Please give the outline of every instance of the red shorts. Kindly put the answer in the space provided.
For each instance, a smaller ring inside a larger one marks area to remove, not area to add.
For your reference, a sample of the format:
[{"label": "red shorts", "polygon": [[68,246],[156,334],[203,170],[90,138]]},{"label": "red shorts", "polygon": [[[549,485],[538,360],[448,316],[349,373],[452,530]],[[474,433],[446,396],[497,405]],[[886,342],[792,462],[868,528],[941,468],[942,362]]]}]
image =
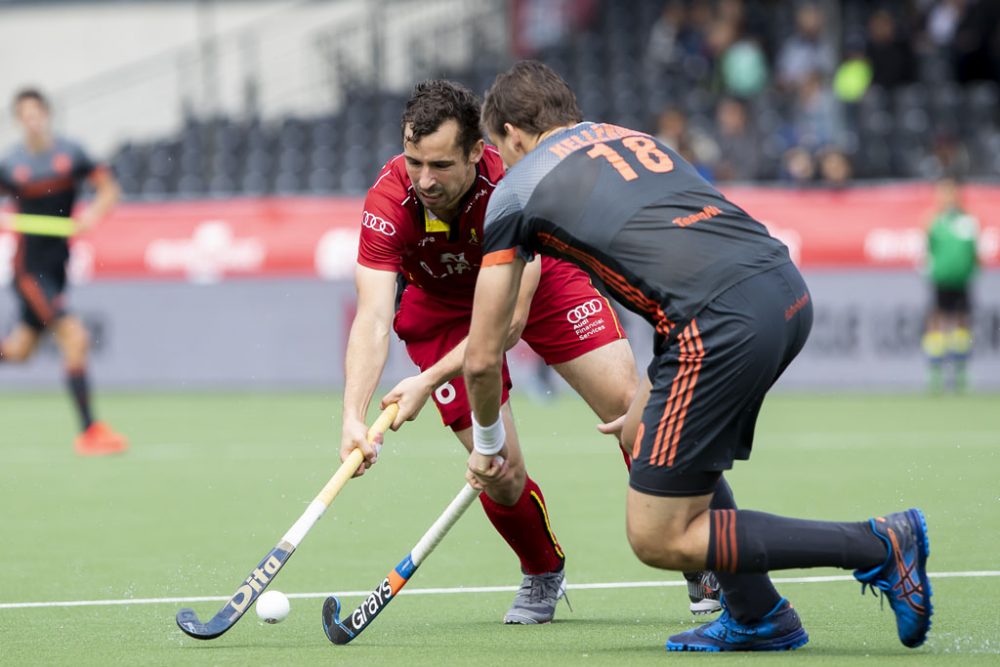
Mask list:
[{"label": "red shorts", "polygon": [[[549,365],[564,363],[612,342],[626,337],[617,316],[607,300],[596,290],[585,273],[573,265],[543,256],[541,278],[521,338]],[[394,330],[406,346],[409,356],[422,371],[431,367],[462,341],[468,334],[471,317],[471,303],[459,305],[442,300],[410,284],[405,290],[394,320]],[[445,425],[457,431],[471,427],[471,411],[463,378],[459,376],[441,385],[432,395]],[[511,382],[505,357],[503,367],[503,383],[502,402],[508,401]]]}]

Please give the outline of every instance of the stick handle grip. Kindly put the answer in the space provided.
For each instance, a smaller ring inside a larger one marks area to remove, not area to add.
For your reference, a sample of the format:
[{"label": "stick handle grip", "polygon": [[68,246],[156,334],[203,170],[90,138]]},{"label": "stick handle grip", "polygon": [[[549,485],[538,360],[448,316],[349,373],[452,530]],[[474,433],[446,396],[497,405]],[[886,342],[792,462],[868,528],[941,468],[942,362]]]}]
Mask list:
[{"label": "stick handle grip", "polygon": [[431,553],[466,510],[479,495],[479,491],[467,484],[463,488],[425,534],[421,538],[411,551],[411,556],[414,568],[420,565],[427,556]]},{"label": "stick handle grip", "polygon": [[[363,452],[359,449],[355,448],[315,498],[327,508],[344,486],[353,476],[363,461]],[[373,442],[389,428],[397,416],[399,408],[397,404],[390,404],[382,412],[369,429],[367,435],[369,443]]]},{"label": "stick handle grip", "polygon": [[368,430],[368,438],[369,442],[373,442],[376,438],[384,433],[391,426],[399,412],[399,406],[395,402],[387,406],[376,419]]}]

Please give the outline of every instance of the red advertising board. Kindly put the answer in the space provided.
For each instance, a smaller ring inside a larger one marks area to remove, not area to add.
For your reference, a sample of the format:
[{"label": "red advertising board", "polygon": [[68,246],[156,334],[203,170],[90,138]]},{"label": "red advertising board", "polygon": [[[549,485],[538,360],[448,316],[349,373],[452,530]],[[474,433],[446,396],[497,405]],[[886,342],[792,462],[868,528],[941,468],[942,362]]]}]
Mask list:
[{"label": "red advertising board", "polygon": [[[277,198],[122,204],[97,229],[73,239],[74,257],[71,268],[74,280],[107,279],[162,279],[207,282],[240,277],[320,277],[332,280],[352,277],[363,202],[360,198],[331,197],[327,198]],[[727,196],[769,227],[773,233],[788,244],[796,261],[805,269],[912,268],[920,264],[924,250],[924,229],[933,206],[933,187],[926,184],[903,184],[830,191],[743,187],[726,188]],[[965,193],[967,209],[981,221],[981,255],[986,265],[1000,265],[1000,186],[969,185]],[[7,282],[15,240],[10,233],[0,232],[0,282]]]},{"label": "red advertising board", "polygon": [[[803,268],[911,268],[923,262],[925,248],[925,230],[934,208],[934,188],[929,184],[915,183],[833,190],[795,190],[747,187],[726,188],[725,195],[763,223],[789,246],[796,261]],[[969,185],[964,188],[965,208],[981,223],[980,253],[985,264],[995,266],[1000,264],[1000,186]]]}]

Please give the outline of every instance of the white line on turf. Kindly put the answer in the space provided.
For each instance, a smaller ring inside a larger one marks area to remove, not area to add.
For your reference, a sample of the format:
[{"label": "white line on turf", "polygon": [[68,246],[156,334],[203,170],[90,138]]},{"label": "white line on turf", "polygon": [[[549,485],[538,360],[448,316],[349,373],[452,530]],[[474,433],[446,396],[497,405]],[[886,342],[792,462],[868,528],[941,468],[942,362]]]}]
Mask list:
[{"label": "white line on turf", "polygon": [[[0,610],[11,609],[66,607],[143,605],[160,604],[182,604],[230,600],[224,596],[202,596],[198,597],[140,598],[106,600],[57,601],[43,602],[0,603]],[[570,590],[657,588],[687,586],[685,581],[637,581],[633,582],[620,582],[568,584]],[[400,595],[467,594],[515,592],[518,586],[487,586],[483,587],[422,588],[401,590]],[[851,575],[773,578],[773,582],[778,584],[842,582],[855,580]],[[1000,570],[985,570],[929,573],[931,578],[971,578],[1000,577]],[[334,592],[298,593],[287,594],[288,598],[303,599],[325,598],[331,594],[340,597],[369,596],[371,590]]]}]

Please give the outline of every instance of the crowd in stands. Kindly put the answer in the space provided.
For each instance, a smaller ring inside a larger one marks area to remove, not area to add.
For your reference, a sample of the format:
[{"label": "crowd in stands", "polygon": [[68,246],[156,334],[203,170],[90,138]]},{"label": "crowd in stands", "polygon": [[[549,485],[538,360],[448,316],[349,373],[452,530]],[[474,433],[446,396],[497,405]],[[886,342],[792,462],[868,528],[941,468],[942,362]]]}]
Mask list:
[{"label": "crowd in stands", "polygon": [[[651,29],[642,61],[648,76],[678,92],[658,116],[654,131],[693,162],[706,177],[719,181],[776,179],[801,185],[819,183],[838,187],[853,178],[932,177],[944,172],[958,171],[985,176],[1000,174],[994,148],[1000,146],[997,106],[997,85],[1000,80],[1000,3],[987,0],[916,0],[891,2],[815,2],[783,3],[760,0],[669,0]],[[708,91],[711,109],[685,100],[696,91]]]},{"label": "crowd in stands", "polygon": [[[681,153],[713,182],[759,181],[836,188],[859,179],[934,178],[946,172],[973,178],[996,178],[1000,173],[1000,7],[998,0],[897,0],[893,2],[854,0],[639,0],[627,1],[511,0],[523,25],[541,21],[546,28],[513,38],[515,56],[541,58],[564,76],[577,93],[586,116],[652,132]],[[364,88],[349,91],[343,109],[318,118],[190,120],[179,135],[158,142],[124,145],[114,159],[127,194],[146,197],[363,191],[386,159],[399,149],[398,120],[404,93]],[[503,64],[485,57],[461,70],[433,73],[461,81],[480,94]]]}]

